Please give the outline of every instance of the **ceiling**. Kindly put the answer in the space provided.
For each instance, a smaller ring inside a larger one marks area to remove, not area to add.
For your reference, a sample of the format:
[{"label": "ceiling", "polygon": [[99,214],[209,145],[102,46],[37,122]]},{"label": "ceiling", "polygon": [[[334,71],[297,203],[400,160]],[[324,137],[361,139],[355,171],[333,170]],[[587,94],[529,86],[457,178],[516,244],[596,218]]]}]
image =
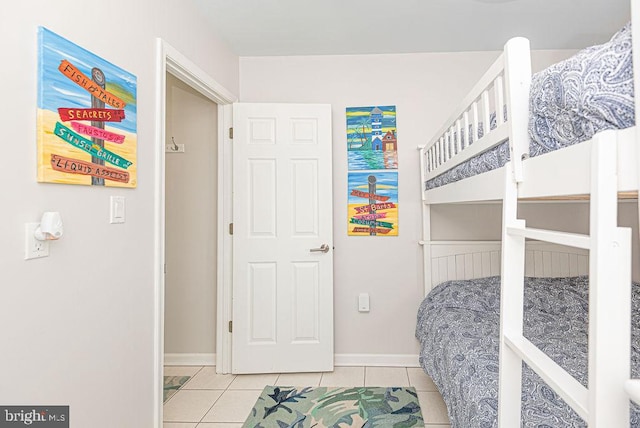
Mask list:
[{"label": "ceiling", "polygon": [[521,36],[529,38],[532,49],[574,49],[604,42],[628,21],[630,16],[630,0],[330,0],[191,0],[200,8],[216,33],[240,56],[408,53],[500,50],[510,37]]}]

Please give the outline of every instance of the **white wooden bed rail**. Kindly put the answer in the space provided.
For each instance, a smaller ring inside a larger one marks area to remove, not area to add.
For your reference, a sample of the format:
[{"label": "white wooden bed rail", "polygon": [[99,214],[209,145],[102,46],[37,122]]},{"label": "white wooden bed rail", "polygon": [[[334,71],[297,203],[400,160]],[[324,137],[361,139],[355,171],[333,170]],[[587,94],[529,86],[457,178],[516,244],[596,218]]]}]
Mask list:
[{"label": "white wooden bed rail", "polygon": [[[425,248],[424,254],[431,254],[424,262],[425,288],[425,296],[435,286],[445,281],[470,279],[500,275],[501,270],[501,241],[419,241]],[[538,241],[527,241],[525,252],[525,276],[532,277],[562,277],[584,275],[589,275],[589,261],[588,250]]]},{"label": "white wooden bed rail", "polygon": [[[521,159],[523,155],[528,153],[528,135],[526,129],[528,118],[528,97],[531,79],[529,40],[517,37],[508,41],[503,52],[462,101],[432,140],[425,146],[419,147],[420,152],[422,184],[471,158],[500,144],[509,138],[511,159],[514,160],[514,176],[518,182],[522,181]],[[495,113],[496,127],[491,129],[491,113]],[[480,124],[483,129],[482,137],[478,138]],[[506,122],[504,109],[506,109]]]}]

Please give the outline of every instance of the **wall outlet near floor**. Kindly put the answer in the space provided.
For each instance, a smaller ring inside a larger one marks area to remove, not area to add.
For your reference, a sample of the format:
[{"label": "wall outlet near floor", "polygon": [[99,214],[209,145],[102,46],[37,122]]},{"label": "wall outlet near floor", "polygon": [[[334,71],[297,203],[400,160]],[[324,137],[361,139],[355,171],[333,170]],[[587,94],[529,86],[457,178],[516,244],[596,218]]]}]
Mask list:
[{"label": "wall outlet near floor", "polygon": [[49,242],[36,239],[34,235],[36,229],[41,223],[25,223],[25,260],[40,258],[49,256]]}]

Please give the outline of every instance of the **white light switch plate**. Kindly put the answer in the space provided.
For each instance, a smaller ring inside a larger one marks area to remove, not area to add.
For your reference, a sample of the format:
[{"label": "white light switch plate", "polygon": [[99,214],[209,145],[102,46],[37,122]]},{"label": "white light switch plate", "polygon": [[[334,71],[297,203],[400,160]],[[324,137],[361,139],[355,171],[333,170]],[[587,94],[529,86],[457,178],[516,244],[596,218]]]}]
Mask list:
[{"label": "white light switch plate", "polygon": [[125,223],[125,198],[121,196],[110,196],[110,223],[114,224]]}]

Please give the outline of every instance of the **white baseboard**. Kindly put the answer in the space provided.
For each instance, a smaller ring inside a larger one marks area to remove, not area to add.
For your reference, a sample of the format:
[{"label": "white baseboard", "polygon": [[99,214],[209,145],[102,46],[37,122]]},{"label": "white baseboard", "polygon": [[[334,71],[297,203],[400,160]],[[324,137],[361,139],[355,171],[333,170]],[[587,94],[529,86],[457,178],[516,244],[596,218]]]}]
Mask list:
[{"label": "white baseboard", "polygon": [[418,356],[417,354],[335,354],[334,359],[335,366],[368,366],[391,367],[419,367]]},{"label": "white baseboard", "polygon": [[[418,358],[418,354],[335,354],[334,359],[335,366],[367,366],[390,367],[419,367]],[[164,364],[168,366],[212,366],[216,365],[216,353],[166,353],[164,356]]]},{"label": "white baseboard", "polygon": [[164,364],[168,366],[212,366],[216,365],[216,353],[165,353],[164,358]]}]

